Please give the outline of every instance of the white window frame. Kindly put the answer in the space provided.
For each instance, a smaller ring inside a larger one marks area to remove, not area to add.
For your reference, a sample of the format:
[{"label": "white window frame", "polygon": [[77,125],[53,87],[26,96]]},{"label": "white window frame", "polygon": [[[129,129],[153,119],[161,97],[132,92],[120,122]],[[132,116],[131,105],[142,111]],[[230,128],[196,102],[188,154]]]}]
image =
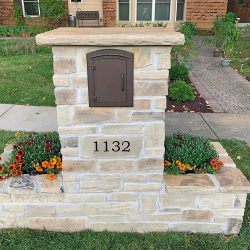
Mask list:
[{"label": "white window frame", "polygon": [[[25,14],[25,10],[24,1],[26,0],[22,0],[22,4],[23,14],[24,17],[39,17],[41,13],[40,14],[40,9],[39,0],[37,0],[38,4],[38,10],[39,14],[37,15],[27,15]],[[32,2],[37,2],[35,0]]]},{"label": "white window frame", "polygon": [[186,12],[187,0],[185,0],[184,7],[183,19],[181,20],[177,20],[177,6],[178,0],[174,0],[177,2],[175,2],[176,6],[175,11],[175,22],[182,22],[186,20]]},{"label": "white window frame", "polygon": [[152,0],[152,19],[149,21],[143,21],[139,20],[138,22],[137,17],[137,12],[138,0],[136,0],[135,3],[135,19],[136,23],[147,22],[162,22],[164,23],[171,22],[172,18],[171,19],[172,13],[172,4],[173,0],[169,0],[170,2],[170,13],[169,20],[159,20],[155,21],[155,8],[156,0]]},{"label": "white window frame", "polygon": [[131,22],[132,18],[132,4],[131,0],[128,0],[129,4],[129,20],[119,20],[119,0],[117,0],[116,3],[116,11],[117,9],[116,14],[116,18],[118,23],[122,24],[126,24]]}]

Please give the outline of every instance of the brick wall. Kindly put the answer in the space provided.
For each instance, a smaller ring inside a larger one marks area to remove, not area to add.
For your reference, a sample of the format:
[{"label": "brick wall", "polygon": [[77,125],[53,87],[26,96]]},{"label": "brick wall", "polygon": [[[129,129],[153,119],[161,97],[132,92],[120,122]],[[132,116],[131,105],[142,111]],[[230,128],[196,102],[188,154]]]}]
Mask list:
[{"label": "brick wall", "polygon": [[196,23],[199,28],[203,28],[207,29],[212,27],[212,23],[214,19],[218,16],[220,16],[226,14],[227,10],[227,0],[206,0],[202,1],[198,0],[188,0],[187,2],[187,6],[186,19]]},{"label": "brick wall", "polygon": [[13,0],[0,0],[0,25],[14,25],[14,22],[12,18],[13,14],[13,10],[14,2]]},{"label": "brick wall", "polygon": [[[13,19],[13,14],[14,14],[13,10],[14,6],[14,2],[20,4],[20,0],[0,0],[0,25],[16,25],[15,21]],[[31,18],[26,18],[25,23],[25,25],[30,26],[47,26],[47,23],[51,23],[44,19],[43,20],[39,17],[33,17]],[[52,25],[52,27],[55,27],[66,26],[67,20],[66,16],[62,21],[57,24],[59,25]],[[66,1],[65,3],[68,10],[68,5]]]},{"label": "brick wall", "polygon": [[115,26],[116,24],[116,0],[104,0],[103,3],[103,13],[104,25],[107,26]]}]

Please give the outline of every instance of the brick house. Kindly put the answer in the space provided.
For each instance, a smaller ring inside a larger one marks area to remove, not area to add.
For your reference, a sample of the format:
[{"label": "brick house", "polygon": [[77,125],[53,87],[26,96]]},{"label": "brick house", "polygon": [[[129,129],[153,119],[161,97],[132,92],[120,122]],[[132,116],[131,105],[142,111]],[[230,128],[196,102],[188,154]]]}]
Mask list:
[{"label": "brick house", "polygon": [[[136,23],[145,22],[159,22],[166,23],[168,28],[172,29],[179,23],[186,20],[190,20],[197,24],[198,27],[203,28],[212,28],[212,21],[218,16],[224,15],[227,11],[227,4],[228,0],[202,0],[204,1],[196,0],[66,0],[68,3],[68,11],[70,15],[75,15],[77,10],[84,10],[99,11],[100,19],[100,24],[106,26],[111,26],[129,24],[135,25]],[[12,19],[14,2],[22,5],[24,17],[29,16],[29,25],[38,25],[40,12],[39,4],[39,0],[0,0],[0,25],[9,25],[14,24]]]}]

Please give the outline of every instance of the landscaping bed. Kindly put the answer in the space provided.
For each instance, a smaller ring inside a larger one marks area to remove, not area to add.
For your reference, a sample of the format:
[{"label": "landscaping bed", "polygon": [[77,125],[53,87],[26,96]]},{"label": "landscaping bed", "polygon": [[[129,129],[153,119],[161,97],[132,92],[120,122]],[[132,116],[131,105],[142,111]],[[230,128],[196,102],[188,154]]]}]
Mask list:
[{"label": "landscaping bed", "polygon": [[213,111],[209,104],[199,93],[195,86],[191,83],[190,79],[189,78],[186,82],[193,88],[193,93],[194,93],[196,97],[194,101],[187,101],[179,103],[174,100],[170,98],[167,99],[167,105],[166,112],[194,112],[209,113],[213,113]]}]

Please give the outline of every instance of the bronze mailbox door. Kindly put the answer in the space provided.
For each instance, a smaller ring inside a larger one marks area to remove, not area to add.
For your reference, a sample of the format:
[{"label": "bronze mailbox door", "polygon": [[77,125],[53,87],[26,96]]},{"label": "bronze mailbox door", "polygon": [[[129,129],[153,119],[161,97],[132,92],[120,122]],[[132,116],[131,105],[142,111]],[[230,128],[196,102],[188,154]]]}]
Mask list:
[{"label": "bronze mailbox door", "polygon": [[90,107],[133,107],[133,54],[125,51],[112,49],[105,49],[92,52],[87,54],[88,77],[89,97],[89,103]]}]

